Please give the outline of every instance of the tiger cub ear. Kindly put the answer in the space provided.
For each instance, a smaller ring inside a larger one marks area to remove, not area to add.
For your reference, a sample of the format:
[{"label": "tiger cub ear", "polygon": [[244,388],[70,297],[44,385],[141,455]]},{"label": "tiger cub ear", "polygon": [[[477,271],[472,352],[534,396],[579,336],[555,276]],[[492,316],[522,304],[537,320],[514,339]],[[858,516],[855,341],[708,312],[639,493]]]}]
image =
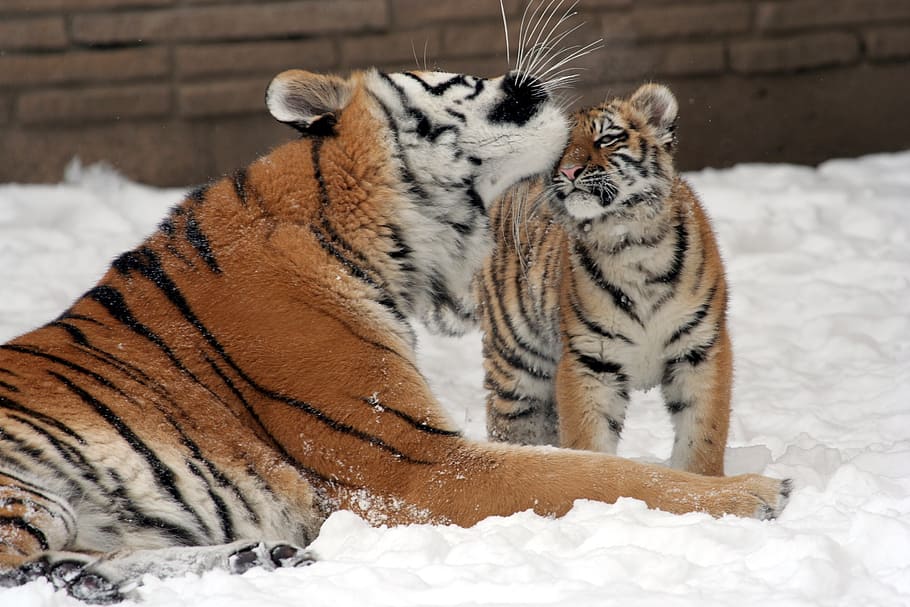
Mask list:
[{"label": "tiger cub ear", "polygon": [[271,82],[266,92],[266,105],[274,118],[306,134],[330,134],[337,120],[337,114],[349,103],[354,88],[349,81],[336,76],[311,73],[303,70],[287,70],[277,75]]},{"label": "tiger cub ear", "polygon": [[678,103],[672,92],[665,86],[658,84],[650,83],[641,86],[632,96],[630,101],[633,106],[645,115],[648,122],[654,129],[659,143],[665,146],[672,147],[676,140],[675,136],[678,113]]}]

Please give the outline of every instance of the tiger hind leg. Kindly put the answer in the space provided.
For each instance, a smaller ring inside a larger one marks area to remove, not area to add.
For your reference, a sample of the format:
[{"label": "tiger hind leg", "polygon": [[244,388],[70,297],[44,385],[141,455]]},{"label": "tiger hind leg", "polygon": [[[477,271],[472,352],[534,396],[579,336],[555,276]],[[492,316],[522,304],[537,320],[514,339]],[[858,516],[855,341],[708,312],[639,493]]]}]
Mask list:
[{"label": "tiger hind leg", "polygon": [[46,564],[37,560],[38,556],[49,551],[60,551],[76,538],[76,517],[67,500],[56,493],[11,472],[0,472],[0,586],[15,586],[49,574]]}]

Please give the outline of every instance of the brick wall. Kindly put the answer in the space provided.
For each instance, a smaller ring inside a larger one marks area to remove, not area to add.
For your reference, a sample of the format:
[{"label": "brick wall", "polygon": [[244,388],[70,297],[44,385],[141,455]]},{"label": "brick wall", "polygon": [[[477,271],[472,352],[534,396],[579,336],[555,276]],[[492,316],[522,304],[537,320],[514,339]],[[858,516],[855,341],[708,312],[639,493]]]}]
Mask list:
[{"label": "brick wall", "polygon": [[[293,134],[270,121],[263,104],[263,91],[272,76],[285,68],[300,67],[316,71],[343,71],[374,64],[384,69],[413,68],[417,63],[486,75],[501,73],[506,66],[499,1],[495,0],[0,0],[0,181],[57,181],[74,154],[86,162],[105,159],[133,178],[156,184],[183,185],[199,182],[247,162]],[[610,94],[622,94],[644,80],[665,81],[675,89],[681,104],[680,163],[686,169],[745,161],[814,163],[831,157],[910,148],[910,0],[579,0],[586,24],[576,37],[581,43],[603,36],[606,48],[582,60],[586,69],[576,92],[579,103],[594,102]],[[516,30],[526,0],[506,0],[509,20]]]}]

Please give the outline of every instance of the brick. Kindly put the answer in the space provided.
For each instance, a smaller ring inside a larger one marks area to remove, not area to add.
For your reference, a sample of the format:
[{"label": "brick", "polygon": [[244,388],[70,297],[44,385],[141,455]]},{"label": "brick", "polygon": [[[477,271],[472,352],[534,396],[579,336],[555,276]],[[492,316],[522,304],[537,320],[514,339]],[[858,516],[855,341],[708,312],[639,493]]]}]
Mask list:
[{"label": "brick", "polygon": [[473,58],[446,60],[437,67],[443,71],[453,73],[460,73],[489,78],[500,76],[509,70],[510,66],[506,64],[505,56],[493,58]]},{"label": "brick", "polygon": [[638,32],[633,25],[632,15],[627,12],[611,12],[603,15],[600,21],[601,31],[601,35],[608,49],[614,44],[631,42],[636,40],[640,37]]},{"label": "brick", "polygon": [[204,117],[267,112],[264,100],[265,92],[270,80],[269,78],[255,78],[199,83],[183,84],[178,87],[177,94],[179,115],[189,117]]},{"label": "brick", "polygon": [[198,125],[181,121],[167,122],[156,118],[146,122],[104,122],[90,123],[79,129],[62,129],[55,125],[8,129],[0,139],[0,182],[59,182],[67,163],[77,155],[85,165],[101,161],[107,162],[132,179],[155,185],[185,187],[189,184],[203,182],[211,173],[211,155],[207,125]]},{"label": "brick", "polygon": [[65,12],[74,12],[101,9],[131,8],[142,7],[162,7],[175,5],[177,0],[4,0],[0,5],[0,12],[15,12],[20,11],[29,13],[54,11]]},{"label": "brick", "polygon": [[410,70],[422,65],[425,57],[430,67],[440,55],[440,32],[434,28],[401,32],[385,34],[360,36],[344,38],[340,42],[342,65],[346,67],[357,67],[374,65],[378,61],[393,63],[410,63]]},{"label": "brick", "polygon": [[159,48],[142,48],[99,51],[77,51],[73,52],[33,55],[10,55],[0,56],[0,89],[4,86],[90,81],[117,81],[166,75],[169,70],[167,50]]},{"label": "brick", "polygon": [[279,123],[267,113],[239,116],[227,116],[212,123],[211,138],[211,150],[213,162],[213,175],[227,174],[238,167],[245,166],[280,144],[299,138],[299,133],[287,125]]},{"label": "brick", "polygon": [[846,64],[855,61],[859,55],[859,42],[853,34],[839,32],[814,33],[784,38],[742,41],[732,43],[730,49],[731,66],[735,71],[743,73],[753,73],[789,71]]},{"label": "brick", "polygon": [[131,43],[137,40],[154,41],[222,40],[370,30],[384,27],[389,20],[385,4],[371,0],[334,0],[327,2],[309,0],[302,2],[268,3],[247,4],[239,6],[209,6],[182,8],[164,11],[139,11],[119,13],[75,16],[72,22],[72,34],[75,41],[91,44]]},{"label": "brick", "polygon": [[[466,57],[482,55],[497,55],[505,57],[506,47],[503,26],[500,20],[499,24],[494,22],[469,25],[454,25],[444,28],[442,38],[445,57]],[[513,28],[510,32],[509,46],[510,54],[517,52],[518,42],[518,28]]]},{"label": "brick", "polygon": [[698,36],[712,36],[744,32],[751,28],[751,5],[736,3],[727,4],[716,4],[686,5],[636,9],[631,12],[629,26],[640,39],[651,39]]},{"label": "brick", "polygon": [[601,52],[600,63],[594,70],[599,75],[601,80],[615,81],[620,80],[637,80],[662,76],[715,74],[725,70],[725,54],[722,42],[709,42],[707,43],[689,43],[643,46],[612,46]]},{"label": "brick", "polygon": [[0,124],[4,124],[8,122],[10,117],[10,113],[11,103],[10,99],[6,97],[0,96]]},{"label": "brick", "polygon": [[[394,17],[394,22],[397,26],[410,27],[432,23],[460,21],[478,19],[501,18],[501,10],[500,3],[494,0],[392,0],[392,9]],[[524,10],[519,0],[503,0],[507,15],[517,17]],[[510,28],[518,29],[520,18],[509,19]]]},{"label": "brick", "polygon": [[337,66],[337,53],[333,43],[328,40],[310,41],[264,42],[180,46],[175,49],[175,69],[178,76],[184,78],[225,74],[264,73],[275,74],[286,69],[301,68],[313,71],[321,71]]},{"label": "brick", "polygon": [[863,35],[868,56],[874,59],[898,59],[910,57],[910,27],[888,27],[878,28],[866,31]]},{"label": "brick", "polygon": [[580,0],[578,7],[585,12],[600,9],[610,9],[630,6],[632,4],[632,0]]},{"label": "brick", "polygon": [[46,17],[44,18],[18,19],[5,19],[0,22],[0,51],[41,49],[46,50],[61,49],[67,45],[67,39],[63,17]]},{"label": "brick", "polygon": [[169,85],[144,84],[76,89],[60,89],[30,92],[21,95],[17,104],[17,116],[20,122],[27,124],[42,123],[55,123],[94,120],[120,120],[126,118],[149,117],[166,115],[171,110],[171,97]]},{"label": "brick", "polygon": [[834,25],[849,25],[905,18],[910,18],[910,3],[906,0],[792,0],[785,2],[761,2],[757,8],[757,24],[760,30],[775,31],[823,27]]}]

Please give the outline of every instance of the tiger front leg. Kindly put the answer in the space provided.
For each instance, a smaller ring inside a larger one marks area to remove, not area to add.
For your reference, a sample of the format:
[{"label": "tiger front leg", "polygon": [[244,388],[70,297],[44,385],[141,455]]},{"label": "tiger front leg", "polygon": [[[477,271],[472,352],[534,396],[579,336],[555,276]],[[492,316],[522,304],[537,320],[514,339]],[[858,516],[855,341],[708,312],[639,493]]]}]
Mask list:
[{"label": "tiger front leg", "polygon": [[560,446],[570,448],[616,454],[622,431],[629,399],[627,378],[619,364],[606,359],[602,355],[585,354],[569,346],[564,354],[557,369],[556,380],[557,405],[559,420]]},{"label": "tiger front leg", "polygon": [[670,462],[672,467],[700,474],[719,476],[724,475],[724,456],[729,426],[732,379],[732,351],[730,341],[725,327],[721,325],[714,340],[691,349],[685,354],[667,363],[662,383],[662,392],[675,429],[675,437]]}]

